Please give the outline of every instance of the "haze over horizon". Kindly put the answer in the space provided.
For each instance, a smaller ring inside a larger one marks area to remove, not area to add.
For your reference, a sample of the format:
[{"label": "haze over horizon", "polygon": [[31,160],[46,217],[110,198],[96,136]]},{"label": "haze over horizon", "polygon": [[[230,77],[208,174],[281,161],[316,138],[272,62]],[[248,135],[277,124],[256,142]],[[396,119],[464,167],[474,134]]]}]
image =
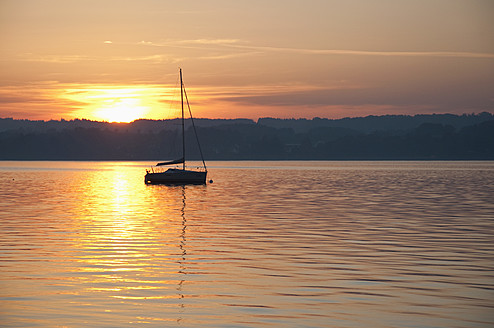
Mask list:
[{"label": "haze over horizon", "polygon": [[83,119],[126,122],[141,118],[154,119],[178,117],[172,98],[177,99],[178,67],[184,68],[184,79],[195,117],[207,118],[335,118],[392,114],[467,113],[494,112],[494,2],[485,0],[377,1],[283,1],[279,0],[229,1],[225,0],[180,2],[147,0],[137,2],[128,0],[68,1],[5,0],[0,3],[0,116],[21,119]]}]

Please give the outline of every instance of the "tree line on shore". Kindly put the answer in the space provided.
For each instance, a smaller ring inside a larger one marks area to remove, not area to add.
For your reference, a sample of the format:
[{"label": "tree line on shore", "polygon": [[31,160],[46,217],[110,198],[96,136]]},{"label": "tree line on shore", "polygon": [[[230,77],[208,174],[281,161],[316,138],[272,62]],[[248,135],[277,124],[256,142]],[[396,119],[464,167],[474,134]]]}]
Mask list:
[{"label": "tree line on shore", "polygon": [[[195,119],[203,153],[207,160],[494,160],[494,115],[487,113],[466,115],[417,115],[413,116],[399,115],[373,116],[335,120],[315,118],[311,119],[285,119],[261,118],[257,122],[245,119],[229,120]],[[181,157],[181,135],[179,120],[138,120],[131,123],[112,123],[83,120],[34,121],[5,118],[0,120],[0,160],[161,160]],[[191,159],[199,159],[199,154],[192,128],[188,126],[186,131],[187,157]]]}]

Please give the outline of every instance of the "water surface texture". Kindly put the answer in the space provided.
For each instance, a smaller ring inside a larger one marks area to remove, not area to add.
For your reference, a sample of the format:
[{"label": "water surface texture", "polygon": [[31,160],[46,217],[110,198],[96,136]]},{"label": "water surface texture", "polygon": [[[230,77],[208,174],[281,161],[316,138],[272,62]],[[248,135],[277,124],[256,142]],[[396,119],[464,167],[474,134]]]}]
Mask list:
[{"label": "water surface texture", "polygon": [[2,327],[376,327],[493,327],[494,320],[494,162],[210,162],[209,178],[215,182],[204,186],[144,185],[145,162],[0,162],[0,318]]}]

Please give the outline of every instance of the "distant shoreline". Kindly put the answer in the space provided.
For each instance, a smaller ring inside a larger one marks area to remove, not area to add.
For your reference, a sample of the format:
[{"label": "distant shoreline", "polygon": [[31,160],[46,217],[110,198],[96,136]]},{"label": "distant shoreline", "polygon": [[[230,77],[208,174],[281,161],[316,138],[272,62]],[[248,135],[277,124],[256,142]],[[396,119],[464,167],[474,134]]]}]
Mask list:
[{"label": "distant shoreline", "polygon": [[[447,114],[406,116],[402,115],[370,116],[357,118],[334,120],[315,118],[311,120],[303,119],[284,119],[262,118],[256,122],[244,119],[228,120],[195,119],[202,150],[206,160],[239,161],[245,160],[310,161],[324,160],[339,161],[409,161],[494,160],[494,114],[485,112],[480,114],[462,115]],[[140,120],[126,124],[114,124],[82,120],[64,121],[39,121],[0,119],[0,160],[106,161],[157,161],[181,158],[181,138],[176,120]],[[189,123],[186,128],[187,158],[193,160],[201,157]]]}]

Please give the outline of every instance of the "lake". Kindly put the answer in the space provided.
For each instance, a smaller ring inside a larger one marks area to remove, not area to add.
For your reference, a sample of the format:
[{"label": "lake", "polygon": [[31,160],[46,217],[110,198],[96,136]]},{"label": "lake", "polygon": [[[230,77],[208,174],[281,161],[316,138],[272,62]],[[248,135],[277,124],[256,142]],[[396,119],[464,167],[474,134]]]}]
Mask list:
[{"label": "lake", "polygon": [[494,162],[209,162],[208,184],[196,186],[144,185],[144,174],[149,162],[6,162],[0,162],[0,319],[2,327],[488,327],[494,326]]}]

